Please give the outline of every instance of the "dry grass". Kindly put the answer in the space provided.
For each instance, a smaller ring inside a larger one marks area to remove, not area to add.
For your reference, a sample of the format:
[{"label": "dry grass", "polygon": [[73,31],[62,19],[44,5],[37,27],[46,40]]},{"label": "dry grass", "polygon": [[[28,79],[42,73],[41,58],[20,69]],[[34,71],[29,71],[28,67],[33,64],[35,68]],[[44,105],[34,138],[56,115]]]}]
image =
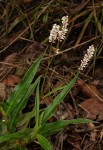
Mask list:
[{"label": "dry grass", "polygon": [[[67,15],[69,16],[69,23],[67,36],[64,42],[60,46],[60,54],[53,54],[49,57],[48,53],[45,59],[44,57],[44,61],[48,60],[48,58],[54,57],[53,61],[48,69],[48,73],[46,75],[47,83],[48,87],[44,87],[44,95],[49,90],[54,90],[54,84],[52,83],[58,80],[62,85],[68,81],[69,81],[73,73],[78,67],[80,63],[80,59],[84,56],[89,45],[93,44],[96,50],[93,61],[89,65],[81,74],[81,76],[85,81],[89,81],[95,77],[96,71],[98,67],[102,68],[103,50],[102,52],[103,46],[103,2],[96,0],[97,1],[91,0],[69,0],[71,1],[65,0],[40,0],[42,1],[36,0],[35,1],[29,0],[1,0],[0,3],[0,52],[1,64],[2,62],[2,58],[6,57],[9,54],[15,53],[26,54],[28,49],[30,45],[36,41],[40,43],[45,47],[47,47],[50,45],[48,41],[49,34],[53,24],[55,23],[60,24],[62,16]],[[60,136],[58,135],[52,138],[58,141],[54,142],[55,148],[57,145],[57,150],[61,147],[62,150],[62,141],[59,140]],[[86,145],[85,138],[87,141],[89,136],[84,133],[84,141],[82,141],[81,147],[86,149]],[[74,138],[73,131],[70,131],[68,135],[66,134],[64,135],[69,137]],[[47,67],[46,65],[42,65],[40,69],[45,71]],[[77,94],[70,93],[72,98]],[[99,145],[99,137],[97,137],[97,145]],[[68,141],[69,145],[73,145],[72,141]],[[20,61],[17,65],[21,66]],[[72,133],[73,137],[71,137],[70,132]],[[62,132],[60,134],[63,139]],[[27,61],[25,65],[28,65]],[[78,133],[78,139],[80,136]],[[65,146],[63,150],[66,150]],[[73,107],[77,109],[76,106]],[[75,103],[75,101],[72,102]]]}]

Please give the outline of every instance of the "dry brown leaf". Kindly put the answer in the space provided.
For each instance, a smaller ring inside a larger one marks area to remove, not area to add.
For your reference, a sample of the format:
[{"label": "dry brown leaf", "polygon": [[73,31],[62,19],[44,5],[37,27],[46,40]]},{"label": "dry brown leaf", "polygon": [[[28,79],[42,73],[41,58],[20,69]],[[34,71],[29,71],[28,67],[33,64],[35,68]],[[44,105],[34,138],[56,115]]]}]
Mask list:
[{"label": "dry brown leaf", "polygon": [[20,78],[18,76],[12,75],[8,75],[8,76],[4,78],[1,82],[5,84],[6,85],[10,86],[14,86],[20,82]]},{"label": "dry brown leaf", "polygon": [[44,53],[45,48],[43,47],[41,43],[34,41],[34,43],[30,45],[28,49],[27,50],[26,55],[25,53],[26,58],[33,60],[37,59],[41,54],[43,51]]},{"label": "dry brown leaf", "polygon": [[78,79],[77,82],[77,84],[80,89],[87,97],[92,98],[99,97],[103,97],[101,93],[97,90],[96,86],[92,84],[86,84],[81,80]]},{"label": "dry brown leaf", "polygon": [[67,143],[68,143],[78,150],[81,150],[80,146],[81,144],[81,137],[80,139],[79,135],[78,135],[73,136],[75,137],[71,136],[67,138]]},{"label": "dry brown leaf", "polygon": [[101,79],[102,77],[103,79],[103,68],[99,68],[99,66],[95,71],[95,78]]},{"label": "dry brown leaf", "polygon": [[15,65],[17,65],[20,60],[21,56],[21,55],[17,53],[12,53],[14,54],[11,54],[5,58],[3,62],[1,62],[0,71],[0,78],[4,78],[7,74],[11,72],[12,69],[16,67]]},{"label": "dry brown leaf", "polygon": [[98,100],[98,98],[89,98],[91,99],[87,99],[83,102],[78,105],[84,110],[82,113],[83,116],[93,120],[97,119],[98,121],[103,120],[103,102]]},{"label": "dry brown leaf", "polygon": [[21,35],[21,34],[23,31],[24,30],[19,30],[21,31],[16,32],[10,36],[6,38],[0,39],[0,49],[2,49],[7,46],[10,45],[11,45],[12,41],[14,43],[13,41],[16,39],[19,40],[19,37],[24,37],[22,38],[26,37],[26,32]]},{"label": "dry brown leaf", "polygon": [[8,55],[4,60],[5,63],[13,63],[13,64],[18,62],[21,56],[21,55],[17,53],[15,53]]},{"label": "dry brown leaf", "polygon": [[3,101],[5,100],[7,95],[6,92],[6,87],[4,83],[0,83],[0,101],[4,100]]}]

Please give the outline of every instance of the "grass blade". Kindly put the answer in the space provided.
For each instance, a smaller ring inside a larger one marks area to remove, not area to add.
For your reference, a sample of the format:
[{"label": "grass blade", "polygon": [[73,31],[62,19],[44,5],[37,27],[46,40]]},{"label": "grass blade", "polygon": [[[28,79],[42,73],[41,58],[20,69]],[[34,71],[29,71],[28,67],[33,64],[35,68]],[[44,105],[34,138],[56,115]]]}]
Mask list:
[{"label": "grass blade", "polygon": [[43,126],[45,124],[48,119],[52,116],[55,111],[56,106],[63,101],[63,100],[74,84],[78,76],[78,74],[76,75],[75,76],[70,82],[62,91],[61,93],[56,96],[50,105],[46,108],[41,116],[43,118],[40,119]]},{"label": "grass blade", "polygon": [[49,123],[47,124],[41,129],[40,134],[44,135],[42,136],[47,136],[57,132],[61,130],[65,127],[70,124],[81,124],[85,123],[94,122],[88,119],[77,118],[79,119],[65,120],[58,120],[52,123]]},{"label": "grass blade", "polygon": [[31,83],[38,68],[43,57],[45,53],[43,53],[34,63],[27,72],[24,77],[21,81],[14,89],[11,93],[7,101],[7,106],[8,104],[7,109],[7,115],[11,113],[16,107],[17,105],[22,99],[25,95],[29,86]]},{"label": "grass blade", "polygon": [[35,116],[36,126],[38,129],[39,116],[39,100],[40,102],[39,93],[39,82],[36,90],[35,103]]},{"label": "grass blade", "polygon": [[60,86],[56,88],[51,91],[44,96],[43,98],[45,98],[56,92],[65,88],[67,86]]},{"label": "grass blade", "polygon": [[44,150],[52,150],[51,146],[48,140],[43,136],[39,134],[37,134],[37,139],[39,142],[41,146]]},{"label": "grass blade", "polygon": [[15,127],[15,121],[16,121],[18,117],[17,118],[18,112],[19,114],[26,105],[28,100],[28,99],[31,95],[35,89],[38,83],[39,81],[40,83],[40,80],[41,76],[37,78],[35,82],[36,83],[31,84],[28,89],[24,97],[16,107],[14,111],[12,113],[10,118],[12,119],[9,120],[10,124],[10,128]]},{"label": "grass blade", "polygon": [[26,136],[27,135],[31,133],[32,131],[32,129],[28,128],[24,129],[26,130],[19,131],[15,133],[9,134],[10,133],[0,136],[0,143],[7,141],[16,140],[14,139],[19,139],[23,138],[23,140]]}]

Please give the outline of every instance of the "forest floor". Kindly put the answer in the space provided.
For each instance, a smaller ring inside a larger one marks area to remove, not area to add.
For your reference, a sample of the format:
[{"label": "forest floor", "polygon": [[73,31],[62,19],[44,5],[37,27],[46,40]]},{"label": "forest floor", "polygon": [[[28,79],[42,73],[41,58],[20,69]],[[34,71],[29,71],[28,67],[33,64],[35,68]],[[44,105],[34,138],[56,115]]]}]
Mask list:
[{"label": "forest floor", "polygon": [[[42,74],[46,74],[44,83],[42,87],[41,94],[40,108],[43,108],[47,106],[51,103],[53,98],[59,93],[56,92],[44,100],[42,97],[52,90],[60,86],[66,85],[71,79],[73,75],[77,70],[83,58],[86,53],[89,46],[94,45],[95,53],[93,57],[89,63],[83,71],[81,71],[79,76],[75,84],[69,93],[68,93],[63,102],[58,105],[55,115],[49,119],[49,122],[52,122],[57,119],[61,119],[66,120],[78,118],[86,118],[90,119],[94,121],[98,121],[98,123],[93,123],[73,125],[68,126],[58,133],[54,134],[49,137],[50,143],[52,144],[53,150],[103,150],[103,2],[96,0],[80,0],[79,2],[76,0],[71,1],[65,0],[64,1],[60,0],[54,1],[56,0],[34,0],[36,1],[28,0],[20,0],[15,1],[13,0],[5,1],[1,0],[0,3],[0,101],[6,101],[9,95],[14,88],[20,81],[23,77],[26,72],[33,62],[44,52],[47,47],[51,47],[48,39],[52,25],[56,23],[60,25],[62,17],[68,15],[69,19],[68,32],[65,40],[60,44],[59,49],[59,53],[55,54],[55,43],[54,48],[50,54],[48,49],[36,74],[36,78],[37,77]],[[32,95],[29,100],[25,109],[24,108],[24,112],[28,112],[31,111],[34,105],[34,95]],[[40,146],[37,143],[33,142],[27,145],[28,150],[41,150]],[[34,120],[32,119],[30,123],[31,127],[33,126]],[[52,56],[52,60],[48,67],[48,62]]]}]

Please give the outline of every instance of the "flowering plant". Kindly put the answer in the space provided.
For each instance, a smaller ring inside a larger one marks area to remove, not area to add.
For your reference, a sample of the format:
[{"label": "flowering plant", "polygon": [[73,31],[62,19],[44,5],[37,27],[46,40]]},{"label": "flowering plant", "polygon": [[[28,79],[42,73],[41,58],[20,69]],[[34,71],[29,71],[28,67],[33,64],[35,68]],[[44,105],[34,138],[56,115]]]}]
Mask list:
[{"label": "flowering plant", "polygon": [[81,59],[81,63],[78,69],[79,71],[80,69],[80,71],[84,69],[92,57],[93,57],[95,50],[93,45],[89,46],[89,48],[87,50],[87,55],[86,53],[84,57],[82,61]]},{"label": "flowering plant", "polygon": [[62,19],[62,25],[61,26],[56,24],[53,24],[53,26],[50,32],[49,41],[51,43],[56,43],[54,42],[58,41],[57,44],[57,48],[56,53],[59,53],[59,48],[58,43],[63,41],[66,37],[66,33],[68,32],[67,25],[68,27],[68,16],[63,16],[65,17],[62,17],[61,21]]},{"label": "flowering plant", "polygon": [[[44,110],[40,110],[39,105],[40,107],[40,87],[39,89],[41,76],[39,76],[34,82],[34,76],[42,60],[45,53],[45,52],[37,59],[29,69],[22,80],[21,81],[14,89],[11,93],[6,102],[5,102],[0,106],[0,110],[2,114],[2,118],[0,121],[0,134],[1,132],[0,139],[0,150],[27,150],[26,145],[31,142],[35,140],[37,140],[44,150],[52,150],[52,148],[47,138],[46,137],[57,132],[61,130],[65,127],[70,124],[78,124],[91,122],[90,120],[86,119],[81,119],[81,118],[69,120],[56,120],[55,122],[49,123],[47,122],[49,118],[51,118],[54,114],[56,110],[57,105],[61,103],[64,99],[75,83],[77,78],[78,78],[79,72],[85,68],[87,64],[93,55],[95,51],[94,46],[92,45],[87,49],[87,53],[84,57],[79,68],[77,73],[71,81],[66,85],[62,87],[59,87],[55,89],[46,95],[51,95],[51,93],[53,93],[62,89],[62,90],[52,101]],[[64,16],[62,19],[62,24],[61,28],[59,25],[54,24],[52,29],[50,32],[49,42],[53,43],[57,42],[55,41],[61,42],[65,39],[67,31],[69,30],[67,29],[68,23],[68,16]],[[35,104],[31,112],[23,113],[23,110],[26,106],[29,98],[34,91],[35,91]],[[34,127],[31,128],[29,124],[31,119],[32,119],[35,118],[35,123]]]}]

